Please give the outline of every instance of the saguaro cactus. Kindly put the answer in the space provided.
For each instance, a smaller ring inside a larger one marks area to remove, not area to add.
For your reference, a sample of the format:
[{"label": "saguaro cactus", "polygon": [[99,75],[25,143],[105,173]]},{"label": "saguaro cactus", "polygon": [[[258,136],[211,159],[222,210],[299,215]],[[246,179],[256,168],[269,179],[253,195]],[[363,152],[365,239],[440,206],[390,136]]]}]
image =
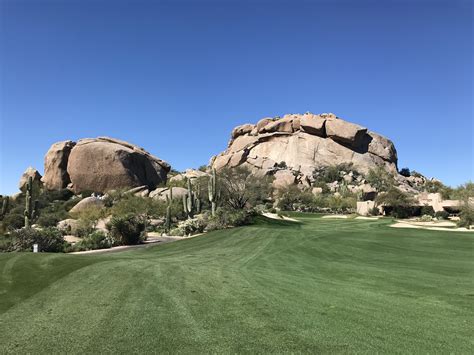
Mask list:
[{"label": "saguaro cactus", "polygon": [[217,184],[217,176],[215,168],[212,169],[212,174],[210,177],[208,184],[208,190],[209,200],[211,204],[211,208],[212,216],[215,216],[216,210],[216,204],[218,199]]},{"label": "saguaro cactus", "polygon": [[201,213],[201,206],[202,206],[200,197],[201,193],[201,189],[200,184],[198,181],[197,183],[195,197],[195,199],[196,213],[199,214]]},{"label": "saguaro cactus", "polygon": [[[28,228],[32,225],[31,224],[33,217],[33,207],[32,203],[33,185],[33,180],[31,176],[30,176],[27,183],[26,190],[25,209],[24,211],[25,227]],[[35,205],[37,204],[35,201]]]},{"label": "saguaro cactus", "polygon": [[190,179],[188,179],[187,182],[187,190],[188,190],[184,196],[183,194],[183,206],[184,210],[188,217],[188,218],[192,218],[194,213],[195,203],[194,193],[193,193],[192,189],[192,185]]},{"label": "saguaro cactus", "polygon": [[1,197],[2,203],[1,211],[0,213],[0,217],[2,217],[3,218],[7,212],[9,204],[9,196],[4,196],[6,197]]},{"label": "saguaro cactus", "polygon": [[168,234],[171,228],[171,214],[172,196],[173,186],[172,188],[171,186],[169,195],[166,195],[167,206],[166,209],[165,230]]}]

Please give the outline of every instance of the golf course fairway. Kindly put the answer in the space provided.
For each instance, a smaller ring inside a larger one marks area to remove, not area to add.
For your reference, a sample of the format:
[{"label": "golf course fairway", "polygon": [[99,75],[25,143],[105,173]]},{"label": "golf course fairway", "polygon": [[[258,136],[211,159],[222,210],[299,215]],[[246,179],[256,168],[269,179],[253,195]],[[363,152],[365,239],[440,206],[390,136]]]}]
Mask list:
[{"label": "golf course fairway", "polygon": [[299,223],[259,218],[255,225],[208,233],[199,237],[167,244],[115,253],[84,255],[16,253],[0,254],[0,353],[291,353],[473,353],[474,279],[473,234],[467,233],[390,228],[388,220],[323,219],[313,215],[298,215]]}]

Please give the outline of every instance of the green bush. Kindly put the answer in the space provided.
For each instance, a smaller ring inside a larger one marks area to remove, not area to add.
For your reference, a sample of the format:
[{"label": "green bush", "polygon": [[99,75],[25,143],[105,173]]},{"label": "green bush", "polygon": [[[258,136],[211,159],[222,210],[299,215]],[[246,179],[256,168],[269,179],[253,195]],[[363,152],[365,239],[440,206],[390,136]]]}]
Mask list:
[{"label": "green bush", "polygon": [[179,223],[177,227],[171,230],[170,234],[177,236],[184,236],[191,235],[199,233],[202,233],[205,229],[208,223],[207,218],[199,216],[195,218],[185,220]]},{"label": "green bush", "polygon": [[357,203],[357,199],[353,196],[349,197],[345,197],[341,196],[332,195],[327,198],[327,207],[331,209],[333,211],[339,213],[347,213],[354,212],[356,209]]},{"label": "green bush", "polygon": [[46,228],[41,230],[30,228],[23,228],[10,233],[13,240],[12,251],[32,251],[33,245],[38,244],[40,252],[63,252],[68,245],[68,243],[64,240],[60,231],[55,228]]},{"label": "green bush", "polygon": [[95,231],[82,239],[82,240],[75,244],[73,249],[76,251],[92,250],[101,249],[106,249],[111,247],[112,243],[110,239],[101,231]]},{"label": "green bush", "polygon": [[289,186],[282,188],[278,190],[278,194],[277,207],[282,210],[291,211],[299,211],[305,207],[312,206],[314,198],[314,196],[309,189],[304,189],[302,190],[295,185],[289,185]]},{"label": "green bush", "polygon": [[376,216],[380,215],[380,212],[378,208],[376,207],[371,208],[368,212],[370,213],[368,214],[372,216]]},{"label": "green bush", "polygon": [[449,215],[449,213],[443,210],[441,211],[439,211],[435,213],[435,217],[439,219],[448,219]]},{"label": "green bush", "polygon": [[214,230],[225,229],[225,228],[241,226],[250,224],[252,221],[252,217],[254,214],[253,210],[248,211],[242,210],[235,210],[227,208],[219,208],[216,212],[216,216],[209,218],[207,225],[206,230],[210,231]]},{"label": "green bush", "polygon": [[6,235],[0,235],[0,252],[5,252],[12,251],[13,249],[13,245],[14,239],[8,234],[4,234]]},{"label": "green bush", "polygon": [[388,209],[389,214],[394,217],[400,219],[402,219],[410,217],[414,215],[413,211],[414,212],[412,207],[408,206],[394,206],[390,209]]},{"label": "green bush", "polygon": [[107,229],[108,229],[110,233],[110,237],[114,245],[132,245],[141,243],[144,240],[142,232],[143,232],[145,228],[145,224],[143,220],[139,218],[132,214],[128,214],[124,216],[113,216],[111,220],[107,225]]},{"label": "green bush", "polygon": [[67,189],[62,189],[60,190],[54,190],[48,191],[50,190],[45,190],[39,198],[50,202],[55,201],[66,201],[70,199],[74,194],[71,190]]},{"label": "green bush", "polygon": [[318,168],[314,169],[313,174],[313,178],[315,181],[315,183],[325,183],[323,184],[329,183],[336,182],[334,181],[341,182],[343,179],[343,172],[347,173],[353,171],[354,175],[357,176],[360,174],[354,170],[352,163],[343,163],[341,164],[331,166]]},{"label": "green bush", "polygon": [[391,189],[396,183],[394,177],[383,167],[379,166],[374,169],[370,169],[366,177],[366,181],[374,188],[379,192],[387,191]]},{"label": "green bush", "polygon": [[378,205],[383,205],[386,212],[396,218],[406,218],[416,214],[413,206],[414,200],[411,196],[395,187],[391,187],[388,191],[382,193],[377,196],[376,201]]},{"label": "green bush", "polygon": [[460,214],[460,220],[458,221],[458,225],[459,227],[463,227],[470,228],[470,226],[474,225],[474,209],[471,204],[470,206],[467,202],[463,207]]},{"label": "green bush", "polygon": [[402,168],[399,172],[399,174],[406,177],[410,177],[411,176],[410,169],[406,168]]},{"label": "green bush", "polygon": [[37,219],[36,223],[41,226],[44,227],[55,227],[60,220],[62,219],[57,216],[58,215],[52,214],[43,214]]},{"label": "green bush", "polygon": [[2,225],[3,229],[8,230],[13,230],[21,228],[24,226],[24,215],[22,214],[14,213],[10,213],[4,217],[2,221]]},{"label": "green bush", "polygon": [[434,217],[435,216],[435,212],[432,206],[431,206],[426,205],[421,207],[420,213],[422,216],[427,215]]},{"label": "green bush", "polygon": [[431,222],[433,218],[431,215],[425,214],[423,215],[419,218],[419,221],[424,222]]}]

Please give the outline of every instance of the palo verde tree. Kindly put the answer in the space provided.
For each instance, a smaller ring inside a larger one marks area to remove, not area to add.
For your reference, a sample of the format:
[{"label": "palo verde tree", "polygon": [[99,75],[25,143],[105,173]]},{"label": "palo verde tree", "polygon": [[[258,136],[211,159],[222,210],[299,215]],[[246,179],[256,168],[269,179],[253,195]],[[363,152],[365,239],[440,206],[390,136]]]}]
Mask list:
[{"label": "palo verde tree", "polygon": [[222,192],[222,198],[229,207],[235,209],[243,209],[248,205],[252,206],[267,201],[272,195],[272,178],[268,176],[260,177],[255,176],[248,168],[241,166],[231,168],[225,168],[220,171],[219,178],[219,186]]}]

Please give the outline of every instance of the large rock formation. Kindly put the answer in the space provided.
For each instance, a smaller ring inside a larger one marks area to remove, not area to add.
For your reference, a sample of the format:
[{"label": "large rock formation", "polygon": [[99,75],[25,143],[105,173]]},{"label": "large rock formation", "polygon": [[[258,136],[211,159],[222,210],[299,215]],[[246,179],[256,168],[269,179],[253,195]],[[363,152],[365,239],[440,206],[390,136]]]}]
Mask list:
[{"label": "large rock formation", "polygon": [[[363,127],[338,118],[333,114],[292,114],[286,115],[282,118],[264,118],[254,125],[246,124],[236,127],[232,132],[228,148],[222,153],[212,158],[210,164],[217,169],[225,167],[248,166],[254,174],[267,174],[276,172],[278,167],[284,166],[298,176],[300,181],[311,182],[313,169],[344,163],[351,163],[354,169],[364,173],[377,166],[382,166],[393,173],[397,173],[397,154],[393,143],[388,139]],[[284,179],[289,180],[291,176],[286,174]]]},{"label": "large rock formation", "polygon": [[42,179],[45,188],[49,190],[56,190],[66,188],[70,181],[69,175],[67,171],[67,165],[69,156],[72,149],[76,143],[69,140],[55,143],[52,145],[46,154],[44,162],[44,175]]},{"label": "large rock formation", "polygon": [[94,139],[82,139],[77,142],[67,141],[53,144],[45,158],[45,175],[43,179],[46,188],[51,190],[64,188],[68,186],[78,193],[85,191],[104,192],[112,189],[129,188],[146,185],[153,190],[160,182],[165,182],[171,166],[164,161],[155,157],[143,149],[127,142],[107,137],[99,137]]},{"label": "large rock formation", "polygon": [[38,187],[42,188],[42,183],[41,181],[42,177],[40,173],[35,169],[32,167],[28,167],[22,175],[19,181],[19,189],[24,192],[25,192],[26,186],[30,177],[32,178],[32,182]]}]

